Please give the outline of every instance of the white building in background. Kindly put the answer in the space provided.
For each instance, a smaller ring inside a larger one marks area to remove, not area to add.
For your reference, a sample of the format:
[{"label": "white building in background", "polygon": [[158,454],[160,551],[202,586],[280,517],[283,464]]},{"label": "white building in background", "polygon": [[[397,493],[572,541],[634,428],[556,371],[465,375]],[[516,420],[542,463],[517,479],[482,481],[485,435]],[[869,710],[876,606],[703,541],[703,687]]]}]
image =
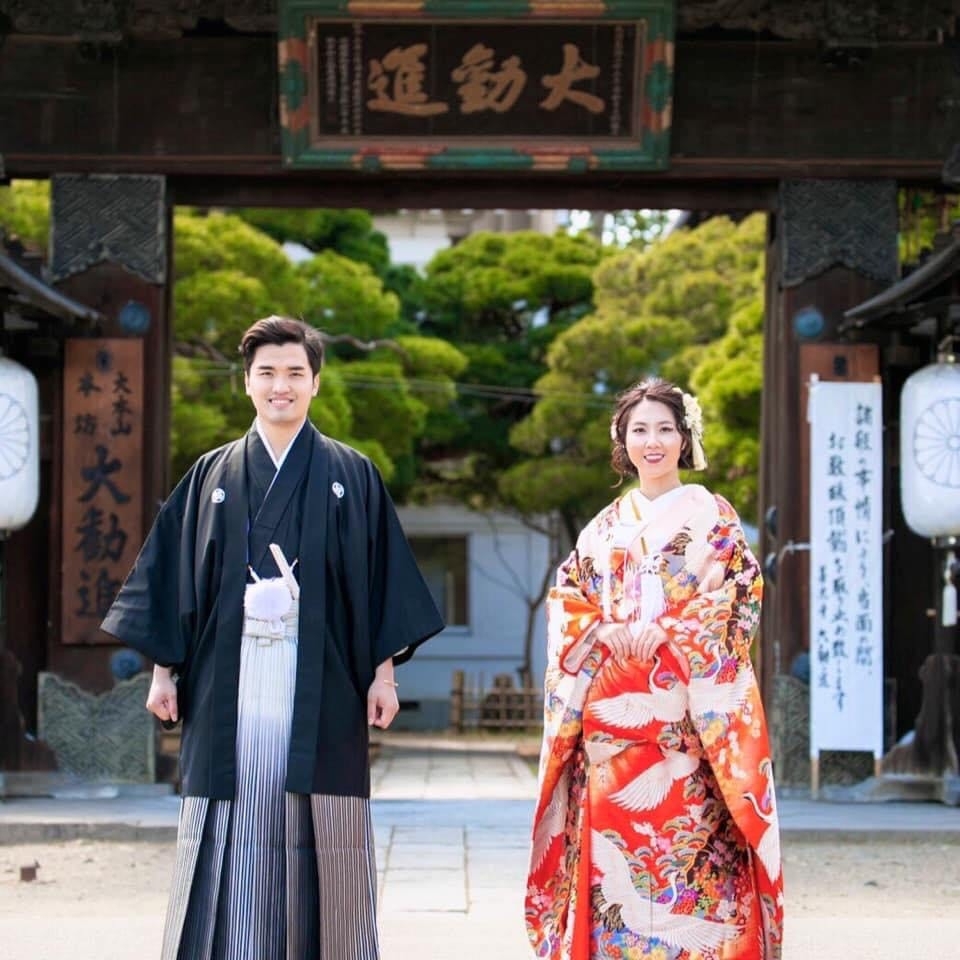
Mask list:
[{"label": "white building in background", "polygon": [[[488,689],[497,674],[509,674],[518,686],[529,600],[538,594],[551,554],[549,538],[506,514],[474,512],[460,505],[436,505],[428,507],[398,507],[400,521],[448,627],[420,648],[412,660],[397,669],[402,709],[395,722],[395,729],[441,729],[449,726],[450,694],[455,670],[465,671],[468,689]],[[533,643],[532,675],[537,686],[541,683],[545,667],[546,631],[543,604],[536,610]]]},{"label": "white building in background", "polygon": [[481,231],[508,232],[532,230],[550,235],[567,223],[567,211],[543,210],[435,210],[401,210],[387,214],[374,215],[374,228],[387,236],[392,262],[399,265],[409,265],[421,271],[438,251],[454,245],[470,234]]}]

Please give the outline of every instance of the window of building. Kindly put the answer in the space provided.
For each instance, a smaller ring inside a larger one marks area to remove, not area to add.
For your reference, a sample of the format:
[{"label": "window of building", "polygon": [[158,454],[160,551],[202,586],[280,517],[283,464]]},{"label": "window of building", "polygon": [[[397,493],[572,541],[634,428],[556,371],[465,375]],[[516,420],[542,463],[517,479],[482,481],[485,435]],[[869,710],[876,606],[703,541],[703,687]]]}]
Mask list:
[{"label": "window of building", "polygon": [[468,548],[466,536],[412,536],[409,541],[421,571],[447,626],[468,626]]}]

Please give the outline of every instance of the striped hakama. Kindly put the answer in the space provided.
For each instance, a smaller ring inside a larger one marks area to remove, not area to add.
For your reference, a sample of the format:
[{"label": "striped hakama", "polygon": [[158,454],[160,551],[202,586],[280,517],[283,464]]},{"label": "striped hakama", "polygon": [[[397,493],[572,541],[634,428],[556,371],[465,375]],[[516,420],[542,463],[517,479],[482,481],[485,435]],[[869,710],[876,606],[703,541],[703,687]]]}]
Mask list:
[{"label": "striped hakama", "polygon": [[370,804],[368,798],[286,793],[284,787],[293,708],[297,658],[298,602],[283,618],[283,637],[272,639],[266,621],[244,620],[238,697],[237,782],[233,801],[190,796],[182,799],[174,876],[166,922],[161,960],[375,960],[379,957],[375,913],[376,877]]}]

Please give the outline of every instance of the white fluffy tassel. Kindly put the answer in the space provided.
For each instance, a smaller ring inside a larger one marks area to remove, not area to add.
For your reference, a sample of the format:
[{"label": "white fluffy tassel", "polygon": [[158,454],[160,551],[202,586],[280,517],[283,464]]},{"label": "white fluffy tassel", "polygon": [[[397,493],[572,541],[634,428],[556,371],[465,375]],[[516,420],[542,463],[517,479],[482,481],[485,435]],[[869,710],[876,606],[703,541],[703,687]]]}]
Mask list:
[{"label": "white fluffy tassel", "polygon": [[291,593],[283,579],[279,578],[262,579],[247,586],[244,599],[244,606],[247,616],[269,623],[271,632],[282,635],[284,631],[283,616],[289,612],[293,604]]},{"label": "white fluffy tassel", "polygon": [[956,626],[958,618],[957,603],[957,591],[953,579],[953,569],[956,559],[954,551],[950,550],[945,554],[943,578],[944,584],[942,595],[941,614],[941,622],[943,627],[951,627]]},{"label": "white fluffy tassel", "polygon": [[956,626],[958,621],[957,598],[957,589],[952,583],[947,585],[943,588],[942,603],[942,625],[946,627]]},{"label": "white fluffy tassel", "polygon": [[946,556],[943,576],[944,584],[942,595],[941,616],[942,627],[955,627],[958,619],[957,602],[957,591],[953,581],[953,567],[955,560],[955,555],[953,551],[948,551]]}]

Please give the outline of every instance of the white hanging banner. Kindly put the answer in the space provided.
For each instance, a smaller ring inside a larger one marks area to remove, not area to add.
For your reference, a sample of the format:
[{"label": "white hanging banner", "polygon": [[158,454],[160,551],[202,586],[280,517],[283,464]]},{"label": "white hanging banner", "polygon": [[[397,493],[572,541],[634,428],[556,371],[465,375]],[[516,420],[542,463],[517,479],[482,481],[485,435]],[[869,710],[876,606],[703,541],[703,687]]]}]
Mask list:
[{"label": "white hanging banner", "polygon": [[808,417],[810,425],[810,686],[811,690],[810,733],[811,757],[817,757],[822,750],[870,750],[878,759],[883,753],[883,582],[882,395],[880,383],[813,382],[810,386]]}]

